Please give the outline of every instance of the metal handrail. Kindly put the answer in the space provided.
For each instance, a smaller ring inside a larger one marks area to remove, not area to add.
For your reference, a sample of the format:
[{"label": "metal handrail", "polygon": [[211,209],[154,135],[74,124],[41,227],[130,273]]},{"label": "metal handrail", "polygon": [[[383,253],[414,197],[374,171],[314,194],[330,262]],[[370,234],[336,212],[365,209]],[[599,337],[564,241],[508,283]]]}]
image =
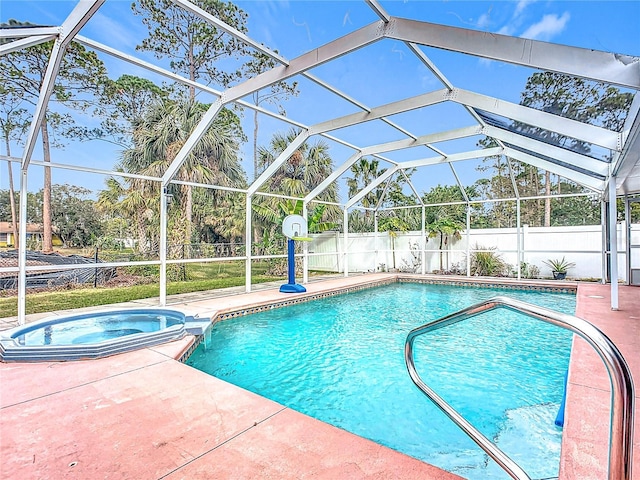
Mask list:
[{"label": "metal handrail", "polygon": [[506,297],[494,297],[414,329],[408,334],[405,345],[405,359],[409,374],[414,383],[459,427],[515,480],[531,480],[526,472],[493,443],[467,421],[452,407],[423,382],[416,370],[413,355],[413,342],[417,336],[464,321],[481,313],[501,307],[507,308],[571,331],[586,340],[597,352],[606,366],[612,386],[609,451],[608,480],[632,480],[633,431],[634,425],[634,386],[629,368],[620,351],[604,333],[587,321],[574,316],[557,312]]}]

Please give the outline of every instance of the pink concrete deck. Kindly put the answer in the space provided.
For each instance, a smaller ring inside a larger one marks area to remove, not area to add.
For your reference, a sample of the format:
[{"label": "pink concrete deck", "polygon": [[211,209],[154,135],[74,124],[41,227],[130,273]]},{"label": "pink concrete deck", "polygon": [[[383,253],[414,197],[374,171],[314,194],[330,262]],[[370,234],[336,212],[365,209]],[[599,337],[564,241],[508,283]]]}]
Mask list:
[{"label": "pink concrete deck", "polygon": [[170,478],[333,478],[346,475],[350,478],[428,478],[445,480],[458,478],[386,448],[313,419],[191,368],[152,348],[99,360],[68,363],[2,364],[0,370],[2,389],[1,417],[0,477],[17,479],[100,478],[153,479]]},{"label": "pink concrete deck", "polygon": [[[93,361],[29,364],[0,364],[0,478],[31,479],[79,478],[174,479],[218,478],[223,479],[267,478],[282,479],[316,478],[323,479],[418,479],[455,480],[459,477],[355,435],[321,422],[175,361],[189,344],[185,340]],[[215,310],[262,303],[284,298],[277,290],[216,300]],[[193,311],[212,310],[211,302],[200,305],[188,304]],[[328,281],[323,290],[335,288],[337,284]],[[358,283],[358,279],[349,279],[341,285]],[[311,287],[310,291],[321,291],[320,287]]]},{"label": "pink concrete deck", "polygon": [[[98,360],[68,363],[0,364],[0,478],[92,478],[176,479],[181,478],[316,478],[455,479],[459,477],[316,420],[193,369],[174,360],[189,346],[189,338],[173,343]],[[560,479],[605,479],[608,414],[609,397],[604,369],[596,367],[596,360],[576,342],[572,359]],[[640,288],[621,287],[620,312],[610,312],[607,286],[589,285],[579,286],[578,315],[599,324],[619,345],[635,373],[640,379]],[[181,305],[195,312],[212,312],[281,300],[284,296],[273,290],[210,300],[200,300]],[[384,274],[314,283],[307,286],[310,294],[387,278]],[[640,427],[636,419],[636,451],[639,447]],[[634,471],[640,472],[637,458]]]},{"label": "pink concrete deck", "polygon": [[[574,337],[568,385],[568,394],[563,439],[560,478],[564,480],[599,480],[607,478],[610,404],[611,400],[611,390],[608,375],[602,361],[591,347],[582,339]],[[640,398],[640,287],[621,286],[619,293],[619,311],[610,310],[610,286],[596,284],[579,284],[576,316],[586,319],[599,328],[617,345],[630,367],[635,384],[635,424],[633,478],[640,478],[640,418],[638,405]]]}]

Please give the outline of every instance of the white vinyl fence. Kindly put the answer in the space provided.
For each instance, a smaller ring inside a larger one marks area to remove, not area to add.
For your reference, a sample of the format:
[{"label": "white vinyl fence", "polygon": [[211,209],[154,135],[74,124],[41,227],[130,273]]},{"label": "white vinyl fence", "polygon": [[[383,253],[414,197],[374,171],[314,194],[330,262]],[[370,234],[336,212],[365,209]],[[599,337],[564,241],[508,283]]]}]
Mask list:
[{"label": "white vinyl fence", "polygon": [[[516,228],[488,229],[472,229],[468,235],[464,232],[459,240],[450,239],[440,252],[439,238],[423,238],[420,232],[390,233],[349,233],[347,237],[347,250],[344,243],[344,234],[340,232],[329,232],[311,235],[314,240],[308,243],[309,269],[319,271],[344,272],[346,260],[349,272],[402,271],[430,273],[441,270],[440,262],[442,256],[442,271],[456,271],[466,274],[467,255],[475,250],[494,249],[506,263],[512,265],[515,273],[518,259],[518,239],[520,243],[521,260],[540,269],[540,277],[552,277],[551,269],[542,262],[551,259],[564,259],[577,265],[568,271],[568,277],[579,279],[598,279],[602,278],[603,264],[602,248],[603,236],[601,226],[592,226],[562,227],[522,227],[520,237]],[[625,250],[626,242],[626,225],[619,222],[617,231],[619,277],[626,280],[627,271]],[[632,244],[640,244],[640,224],[633,224],[631,228]],[[640,260],[632,259],[632,268],[640,268]],[[350,253],[346,258],[345,250]]]}]

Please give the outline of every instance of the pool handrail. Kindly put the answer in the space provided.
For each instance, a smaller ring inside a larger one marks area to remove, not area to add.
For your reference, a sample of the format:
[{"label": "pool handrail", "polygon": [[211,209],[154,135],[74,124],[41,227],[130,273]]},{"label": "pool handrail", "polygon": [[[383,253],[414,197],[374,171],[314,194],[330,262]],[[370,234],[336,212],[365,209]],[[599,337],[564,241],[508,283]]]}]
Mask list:
[{"label": "pool handrail", "polygon": [[465,419],[450,405],[423,382],[415,367],[413,352],[413,343],[416,337],[435,330],[452,325],[496,308],[507,308],[571,331],[584,339],[595,349],[607,368],[612,387],[610,425],[608,480],[632,480],[633,435],[634,423],[634,385],[628,365],[618,348],[603,332],[587,321],[574,316],[558,312],[507,297],[499,296],[478,303],[446,316],[418,327],[410,331],[405,342],[405,360],[410,377],[419,389],[444,413],[515,480],[531,480],[523,469]]}]

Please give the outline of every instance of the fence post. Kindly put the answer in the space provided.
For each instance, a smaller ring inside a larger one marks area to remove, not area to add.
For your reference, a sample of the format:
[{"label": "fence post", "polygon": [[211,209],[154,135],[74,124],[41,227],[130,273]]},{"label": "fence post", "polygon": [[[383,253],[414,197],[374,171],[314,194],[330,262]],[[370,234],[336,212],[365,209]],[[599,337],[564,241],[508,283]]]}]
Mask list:
[{"label": "fence post", "polygon": [[97,288],[98,266],[97,268],[98,258],[99,248],[96,244],[94,255],[94,262],[96,265],[94,275],[94,288]]},{"label": "fence post", "polygon": [[[181,264],[182,268],[181,269],[182,273],[183,281],[187,281],[186,266],[184,262]],[[185,258],[185,252],[186,246],[184,243],[182,246],[182,260],[186,259]]]}]

